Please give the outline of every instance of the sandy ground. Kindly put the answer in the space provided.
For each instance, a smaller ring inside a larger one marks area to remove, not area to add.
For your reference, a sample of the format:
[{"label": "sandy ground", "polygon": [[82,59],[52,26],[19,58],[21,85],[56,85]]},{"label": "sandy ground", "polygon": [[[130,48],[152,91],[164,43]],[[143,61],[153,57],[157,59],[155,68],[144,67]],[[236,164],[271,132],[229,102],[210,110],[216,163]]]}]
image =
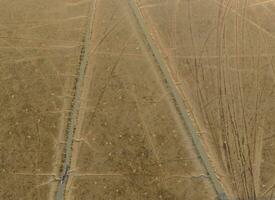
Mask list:
[{"label": "sandy ground", "polygon": [[7,200],[14,200],[18,199],[35,200],[49,199],[56,191],[56,181],[61,164],[65,132],[67,116],[71,103],[74,79],[79,60],[81,37],[85,20],[85,13],[86,7],[82,5],[72,5],[62,0],[52,0],[34,1],[29,0],[25,1],[0,1],[0,74],[1,88],[0,92],[1,112],[0,145],[0,199]]},{"label": "sandy ground", "polygon": [[[80,112],[79,128],[76,135],[76,141],[73,148],[75,153],[72,159],[72,164],[65,198],[72,199],[200,199],[215,199],[215,194],[186,131],[181,122],[171,101],[168,91],[164,88],[158,68],[155,63],[143,40],[142,34],[137,29],[137,24],[126,1],[120,2],[99,1],[96,5],[95,21],[92,34],[90,57],[84,89],[84,100]],[[107,28],[101,25],[103,21]]]},{"label": "sandy ground", "polygon": [[[14,1],[2,0],[0,4],[0,106],[1,111],[0,142],[0,200],[56,200],[57,184],[64,184],[65,192],[61,198],[71,200],[133,200],[154,199],[173,200],[215,200],[217,193],[188,130],[175,105],[175,100],[160,69],[157,60],[144,35],[127,0],[35,0]],[[244,0],[195,0],[134,0],[152,39],[186,107],[213,170],[229,200],[262,200],[275,198],[275,166],[274,151],[275,109],[274,82],[275,29],[272,20],[275,14],[275,5],[274,1]],[[72,109],[79,69],[82,61],[83,47],[87,54],[88,62],[80,89],[80,106],[76,111],[70,167],[64,183],[60,182],[65,156],[64,146],[68,141],[67,132],[70,113]],[[87,35],[91,38],[87,47],[83,43],[83,39]],[[88,18],[88,8],[93,5],[91,22]],[[91,32],[86,30],[87,23],[91,25]]]},{"label": "sandy ground", "polygon": [[202,137],[211,159],[221,177],[222,181],[233,198],[244,199],[265,199],[274,198],[274,164],[273,153],[274,133],[274,71],[274,27],[270,20],[274,14],[275,4],[271,1],[237,1],[233,0],[219,1],[162,1],[140,0],[139,5],[140,9],[156,43],[162,51],[162,55],[167,58],[167,62],[172,76],[192,108],[194,116],[202,131]]}]

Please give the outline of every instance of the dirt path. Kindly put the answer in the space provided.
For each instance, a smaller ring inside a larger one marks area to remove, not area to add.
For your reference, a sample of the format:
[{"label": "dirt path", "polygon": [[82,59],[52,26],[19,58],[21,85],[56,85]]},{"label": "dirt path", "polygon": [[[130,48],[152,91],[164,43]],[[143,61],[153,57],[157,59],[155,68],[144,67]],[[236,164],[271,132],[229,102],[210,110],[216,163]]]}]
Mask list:
[{"label": "dirt path", "polygon": [[218,199],[225,200],[227,199],[226,195],[213,170],[208,160],[207,156],[197,135],[197,132],[194,127],[190,118],[189,117],[185,107],[179,94],[173,82],[167,69],[166,65],[161,56],[159,52],[155,46],[153,41],[150,36],[150,34],[144,22],[143,23],[143,18],[134,0],[128,0],[130,6],[136,19],[141,31],[144,35],[145,41],[147,44],[155,59],[159,66],[167,86],[170,91],[172,96],[173,96],[175,105],[176,105],[180,115],[188,129],[192,138],[194,145],[209,176],[213,184],[214,188],[218,195]]},{"label": "dirt path", "polygon": [[87,26],[86,30],[85,37],[83,40],[83,46],[81,50],[80,60],[80,64],[78,73],[75,85],[75,92],[71,107],[71,109],[69,115],[67,128],[66,133],[66,142],[64,152],[64,159],[62,169],[62,175],[59,182],[56,195],[56,200],[60,200],[64,199],[64,195],[66,188],[66,183],[68,178],[68,174],[70,169],[72,152],[73,138],[76,125],[77,121],[77,116],[79,112],[80,108],[80,104],[82,91],[82,86],[84,81],[86,66],[87,66],[89,50],[90,38],[92,26],[94,5],[93,1],[92,1],[89,9],[87,22]]}]

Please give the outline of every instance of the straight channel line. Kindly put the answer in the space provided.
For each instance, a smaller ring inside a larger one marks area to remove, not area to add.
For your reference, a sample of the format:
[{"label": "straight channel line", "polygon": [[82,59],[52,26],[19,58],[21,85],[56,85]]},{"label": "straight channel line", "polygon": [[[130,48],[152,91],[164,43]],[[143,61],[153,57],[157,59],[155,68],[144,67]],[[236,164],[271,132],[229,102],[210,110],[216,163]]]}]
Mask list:
[{"label": "straight channel line", "polygon": [[71,107],[69,114],[67,127],[66,132],[66,142],[64,152],[64,159],[62,169],[62,175],[58,184],[57,190],[55,198],[57,200],[63,200],[65,195],[66,185],[69,173],[71,160],[72,151],[73,137],[77,121],[77,116],[79,111],[81,98],[81,89],[84,80],[86,67],[88,63],[88,59],[90,43],[90,40],[95,9],[95,5],[96,1],[91,0],[90,6],[89,6],[86,30],[82,43],[82,45],[80,57],[80,61],[75,84],[75,91]]},{"label": "straight channel line", "polygon": [[196,131],[190,118],[186,110],[187,110],[182,100],[178,91],[173,82],[169,73],[165,62],[161,56],[160,53],[156,47],[143,20],[143,17],[139,10],[135,0],[128,0],[129,5],[138,24],[144,36],[144,40],[147,44],[147,45],[159,67],[164,78],[167,86],[174,100],[176,107],[190,134],[194,145],[198,154],[199,154],[201,161],[207,172],[215,190],[218,196],[216,197],[220,200],[226,200],[228,199],[212,168],[209,162],[207,155],[204,150]]}]

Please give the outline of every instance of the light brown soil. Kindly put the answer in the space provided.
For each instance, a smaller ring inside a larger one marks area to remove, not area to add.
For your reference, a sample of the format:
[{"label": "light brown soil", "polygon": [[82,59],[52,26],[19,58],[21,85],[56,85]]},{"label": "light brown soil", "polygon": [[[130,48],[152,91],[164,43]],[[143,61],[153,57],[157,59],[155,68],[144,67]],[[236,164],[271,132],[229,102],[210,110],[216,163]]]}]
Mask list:
[{"label": "light brown soil", "polygon": [[[67,114],[70,107],[75,73],[79,61],[81,37],[85,20],[85,12],[86,8],[82,5],[74,6],[74,9],[63,0],[23,1],[0,1],[0,80],[1,84],[0,97],[1,110],[0,147],[0,199],[7,200],[35,200],[50,199],[55,193],[55,178],[59,176],[58,172],[60,167],[65,136],[64,128],[66,128]],[[54,188],[50,194],[51,185]]]},{"label": "light brown soil", "polygon": [[[67,141],[66,132],[69,114],[73,101],[85,34],[91,34],[87,67],[81,89],[80,107],[77,114],[70,168],[65,185],[64,199],[73,200],[156,200],[214,200],[217,195],[187,129],[176,108],[174,100],[152,52],[127,0],[1,0],[0,5],[0,122],[0,200],[54,200],[62,172],[61,168],[64,161],[64,146]],[[151,34],[154,44],[158,49],[185,104],[218,179],[230,200],[262,200],[275,198],[275,167],[274,150],[275,112],[274,83],[275,27],[273,22],[275,7],[274,1],[246,0],[136,0],[137,5]],[[88,21],[88,9],[92,2],[94,6],[92,22]],[[86,23],[91,23],[92,32],[86,32]]]},{"label": "light brown soil", "polygon": [[273,60],[275,43],[274,42],[274,28],[270,20],[275,8],[273,2],[228,0],[224,1],[172,1],[145,1],[139,1],[140,9],[152,33],[156,43],[162,51],[163,56],[167,57],[167,62],[170,68],[171,74],[192,107],[193,113],[203,132],[202,137],[211,159],[219,173],[227,190],[236,198],[249,200],[253,199],[272,198],[274,194],[274,164],[275,160],[272,152],[274,140],[273,140],[275,108],[274,99],[274,65]]},{"label": "light brown soil", "polygon": [[[78,153],[73,156],[73,164],[67,187],[66,198],[71,199],[200,199],[214,199],[215,194],[196,153],[190,139],[171,102],[170,95],[162,83],[158,69],[151,54],[145,45],[142,37],[127,2],[120,2],[99,1],[96,6],[95,20],[92,34],[90,62],[87,68],[88,73],[87,78],[92,81],[86,81],[84,88],[87,92],[79,114],[82,118],[80,130],[77,136],[73,151]],[[107,29],[102,27],[102,22],[106,24]],[[179,190],[180,186],[184,189]]]}]

